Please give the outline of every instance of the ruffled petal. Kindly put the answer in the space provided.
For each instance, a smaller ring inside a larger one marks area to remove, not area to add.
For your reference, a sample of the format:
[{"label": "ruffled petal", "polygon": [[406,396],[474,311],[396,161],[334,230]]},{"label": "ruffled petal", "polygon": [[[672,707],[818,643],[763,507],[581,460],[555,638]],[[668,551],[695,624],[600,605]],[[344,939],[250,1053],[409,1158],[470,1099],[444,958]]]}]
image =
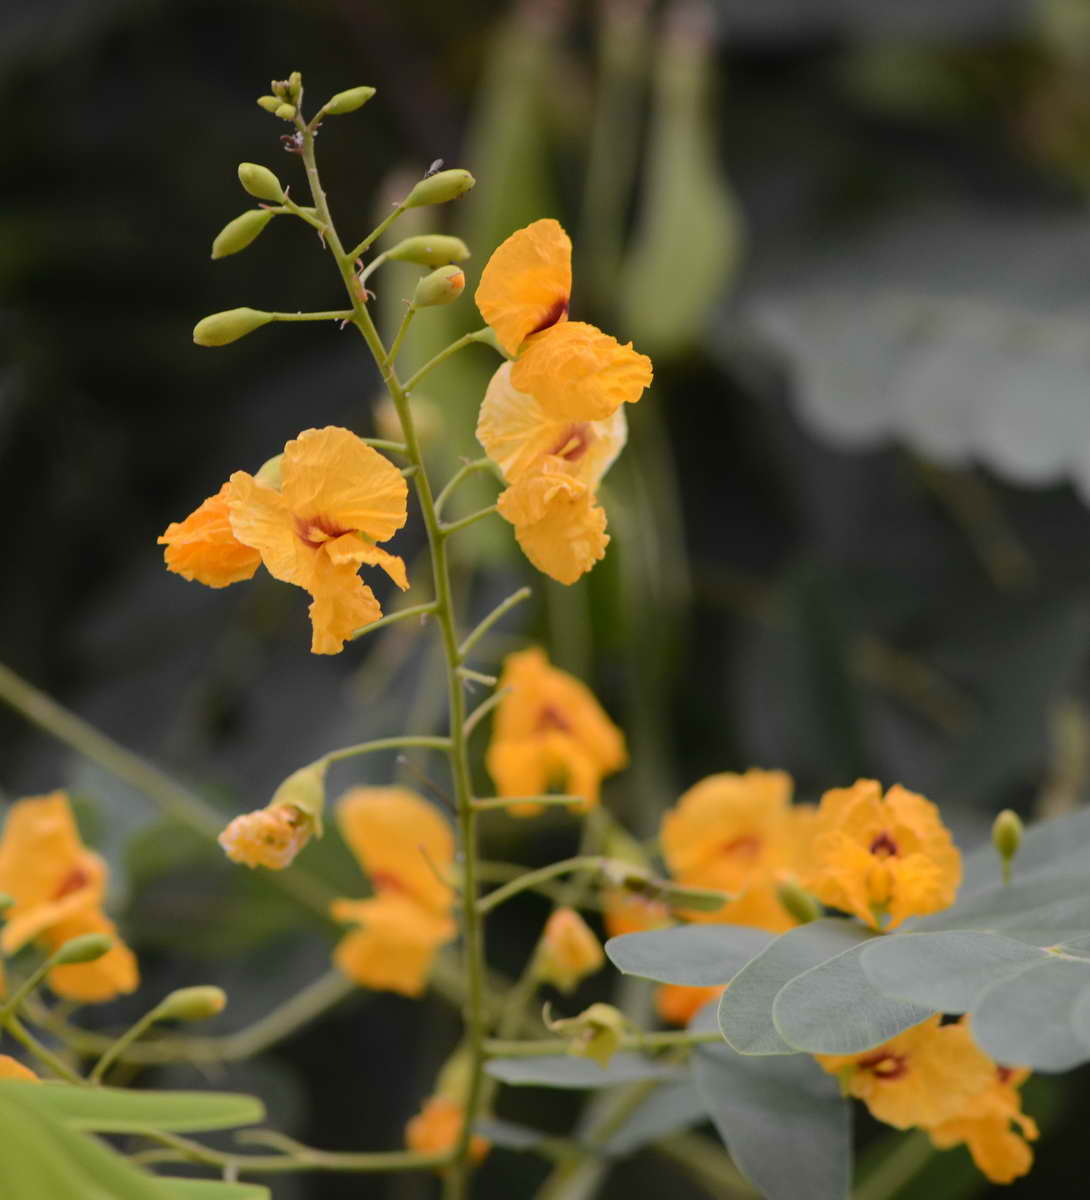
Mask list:
[{"label": "ruffled petal", "polygon": [[358,533],[348,533],[324,544],[323,550],[334,564],[341,565],[347,563],[372,565],[381,567],[401,590],[407,590],[409,586],[405,565],[402,559],[365,540]]},{"label": "ruffled petal", "polygon": [[652,367],[650,359],[591,325],[580,322],[565,322],[531,338],[512,368],[511,381],[515,387],[534,396],[546,413],[558,419],[599,421],[609,417],[623,404],[637,402],[652,380]]},{"label": "ruffled petal", "polygon": [[371,590],[360,578],[353,563],[338,567],[324,555],[319,555],[309,583],[313,600],[308,610],[312,626],[312,652],[318,654],[332,654],[340,652],[345,642],[358,630],[379,619],[382,614],[381,606]]},{"label": "ruffled petal", "polygon": [[248,473],[240,471],[231,476],[227,492],[231,527],[238,540],[258,551],[267,570],[277,579],[308,588],[314,571],[316,547],[307,544],[299,535],[295,518],[283,493],[260,483]]},{"label": "ruffled petal", "polygon": [[541,219],[512,234],[493,253],[483,271],[475,296],[478,309],[495,332],[502,347],[511,355],[516,354],[523,341],[534,332],[554,326],[566,316],[571,290],[571,242],[562,227],[554,219]]},{"label": "ruffled petal", "polygon": [[181,522],[171,523],[157,542],[166,546],[164,557],[168,569],[191,581],[197,581],[214,588],[221,588],[252,577],[261,562],[259,551],[237,540],[231,525],[228,501],[230,484],[225,482],[219,492],[205,500],[198,508]]},{"label": "ruffled petal", "polygon": [[384,893],[372,899],[361,901],[338,900],[331,906],[332,915],[339,921],[360,926],[340,940],[334,951],[334,961],[343,972],[362,986],[378,990],[389,990],[410,996],[419,996],[425,989],[435,955],[440,947],[455,936],[458,927],[449,916],[441,916],[407,898],[390,893]]}]

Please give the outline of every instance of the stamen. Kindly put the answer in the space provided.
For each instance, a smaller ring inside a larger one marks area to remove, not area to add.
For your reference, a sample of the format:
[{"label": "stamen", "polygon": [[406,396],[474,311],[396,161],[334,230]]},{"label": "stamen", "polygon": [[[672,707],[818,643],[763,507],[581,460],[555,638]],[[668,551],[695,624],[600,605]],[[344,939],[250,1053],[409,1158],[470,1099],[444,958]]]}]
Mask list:
[{"label": "stamen", "polygon": [[898,855],[899,851],[897,844],[889,834],[883,831],[872,842],[870,846],[870,853],[880,858],[885,858]]},{"label": "stamen", "polygon": [[567,313],[569,305],[569,298],[565,296],[557,299],[545,314],[541,322],[527,333],[527,337],[547,329],[558,323]]}]

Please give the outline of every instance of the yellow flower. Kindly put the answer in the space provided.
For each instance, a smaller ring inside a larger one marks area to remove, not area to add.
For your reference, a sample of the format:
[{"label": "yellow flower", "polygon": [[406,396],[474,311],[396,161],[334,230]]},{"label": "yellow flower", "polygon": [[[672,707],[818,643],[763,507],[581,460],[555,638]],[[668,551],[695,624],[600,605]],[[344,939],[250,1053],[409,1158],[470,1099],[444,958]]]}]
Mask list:
[{"label": "yellow flower", "polygon": [[496,249],[485,267],[475,296],[478,307],[507,354],[518,357],[511,381],[516,388],[534,394],[545,409],[558,419],[595,421],[610,416],[624,402],[636,402],[652,378],[651,361],[592,326],[566,321],[571,290],[571,242],[557,221],[545,218],[515,232]]},{"label": "yellow flower", "polygon": [[[510,689],[498,706],[486,763],[500,796],[527,796],[545,794],[553,785],[582,798],[583,809],[598,803],[601,779],[628,764],[623,734],[608,718],[589,689],[572,676],[550,665],[542,649],[533,648],[507,656],[499,683],[500,689]],[[513,815],[532,816],[540,811],[540,804],[512,805]]]},{"label": "yellow flower", "polygon": [[679,1026],[687,1026],[697,1012],[713,999],[724,991],[724,986],[695,986],[669,984],[658,987],[655,994],[655,1007],[659,1016],[667,1023]]},{"label": "yellow flower", "polygon": [[[441,1154],[452,1150],[460,1137],[465,1119],[464,1108],[455,1101],[442,1095],[435,1095],[427,1099],[422,1110],[407,1123],[405,1131],[406,1144],[411,1151],[423,1154]],[[469,1154],[473,1162],[481,1162],[490,1149],[490,1143],[478,1134],[471,1137]]]},{"label": "yellow flower", "polygon": [[276,805],[240,815],[233,819],[217,838],[229,859],[253,868],[260,866],[278,870],[288,867],[309,839],[313,830],[313,821],[298,809],[289,805]]},{"label": "yellow flower", "polygon": [[374,897],[363,901],[335,900],[331,910],[337,920],[357,926],[338,945],[333,956],[340,969],[363,986],[417,996],[423,993],[437,949],[454,937],[458,929],[451,916],[454,890],[440,877],[454,865],[454,840],[450,827],[433,806],[407,788],[355,788],[341,799],[336,816],[343,836],[373,885]]},{"label": "yellow flower", "polygon": [[684,886],[724,891],[737,897],[718,911],[685,913],[688,919],[701,922],[743,924],[781,933],[797,924],[777,898],[776,883],[798,870],[807,847],[814,812],[809,806],[791,805],[792,779],[783,771],[751,769],[742,775],[726,772],[705,778],[689,789],[663,818],[660,837],[664,859],[673,877]]},{"label": "yellow flower", "polygon": [[261,557],[257,550],[238,541],[231,527],[228,501],[231,484],[225,483],[217,494],[207,499],[183,521],[172,523],[157,541],[167,547],[164,556],[167,568],[187,579],[217,588],[251,578],[260,566]]},{"label": "yellow flower", "polygon": [[615,937],[630,933],[665,928],[671,924],[668,907],[660,900],[641,895],[624,888],[609,888],[602,894],[603,922],[609,937]]},{"label": "yellow flower", "polygon": [[1028,1076],[1029,1070],[996,1066],[992,1078],[984,1089],[973,1097],[957,1115],[927,1129],[936,1148],[945,1149],[965,1142],[977,1166],[992,1183],[1007,1184],[1029,1172],[1033,1161],[1033,1152],[1027,1143],[1038,1138],[1038,1128],[1033,1119],[1021,1112],[1021,1098],[1018,1089]]},{"label": "yellow flower", "polygon": [[852,1056],[817,1055],[816,1059],[827,1072],[840,1076],[847,1093],[864,1101],[875,1117],[902,1130],[914,1125],[939,1126],[964,1112],[971,1099],[989,1087],[996,1071],[993,1061],[975,1045],[965,1023],[941,1025],[937,1014],[878,1047]]},{"label": "yellow flower", "polygon": [[580,915],[572,908],[557,908],[550,916],[545,925],[535,964],[535,972],[538,978],[565,992],[573,990],[582,979],[600,969],[605,964],[605,956],[599,940]]},{"label": "yellow flower", "polygon": [[952,904],[961,876],[961,857],[940,817],[936,805],[896,784],[883,798],[880,784],[872,780],[860,780],[850,788],[834,789],[824,794],[816,819],[812,854],[802,881],[823,903],[852,913],[875,928],[893,929],[908,917],[936,912]]},{"label": "yellow flower", "polygon": [[0,1055],[0,1079],[32,1081],[37,1081],[38,1077],[34,1072],[16,1060],[6,1055]]},{"label": "yellow flower", "polygon": [[361,564],[380,566],[403,591],[409,586],[403,561],[377,546],[405,525],[407,486],[398,469],[345,428],[308,429],[286,445],[279,468],[280,486],[241,471],[181,523],[172,524],[158,541],[167,545],[165,556],[168,569],[217,588],[251,576],[261,562],[275,578],[306,589],[311,594],[312,652],[325,654],[338,653],[352,633],[382,616],[379,602],[357,574]]},{"label": "yellow flower", "polygon": [[[50,953],[72,938],[87,933],[101,932],[116,937],[116,927],[101,911],[106,885],[106,864],[82,843],[66,794],[59,792],[20,800],[10,807],[0,841],[0,890],[13,898],[0,941],[0,949],[10,955],[32,940],[39,942]],[[103,1001],[136,989],[139,979],[135,957],[120,940],[98,961],[52,968],[48,980],[56,994],[81,1002]]]}]

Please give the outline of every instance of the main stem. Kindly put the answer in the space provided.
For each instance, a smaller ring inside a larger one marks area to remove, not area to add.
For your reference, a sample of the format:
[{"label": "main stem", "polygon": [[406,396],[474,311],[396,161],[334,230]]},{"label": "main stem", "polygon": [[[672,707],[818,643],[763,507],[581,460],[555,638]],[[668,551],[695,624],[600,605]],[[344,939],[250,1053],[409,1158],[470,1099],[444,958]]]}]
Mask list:
[{"label": "main stem", "polygon": [[339,269],[352,307],[352,321],[363,337],[377,365],[401,423],[409,463],[416,468],[411,477],[428,538],[434,576],[435,618],[440,630],[447,671],[450,730],[448,749],[462,852],[463,883],[462,926],[467,984],[464,1016],[471,1068],[465,1104],[465,1118],[450,1170],[445,1173],[447,1198],[461,1200],[467,1193],[471,1131],[482,1093],[485,1032],[483,922],[477,907],[478,817],[473,808],[467,742],[464,729],[466,715],[463,682],[457,671],[463,660],[457,637],[446,538],[439,520],[408,398],[368,310],[355,274],[353,256],[346,253],[332,220],[315,161],[313,132],[299,120],[303,159],[315,207],[324,226],[325,239]]}]

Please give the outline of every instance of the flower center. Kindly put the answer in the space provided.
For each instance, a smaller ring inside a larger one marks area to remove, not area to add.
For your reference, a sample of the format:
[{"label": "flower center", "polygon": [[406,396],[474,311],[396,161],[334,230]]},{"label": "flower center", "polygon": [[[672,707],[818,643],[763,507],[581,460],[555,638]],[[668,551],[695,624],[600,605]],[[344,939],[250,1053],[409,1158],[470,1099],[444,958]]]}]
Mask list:
[{"label": "flower center", "polygon": [[585,455],[593,439],[593,435],[588,422],[574,423],[567,427],[562,437],[549,453],[571,463],[576,462]]},{"label": "flower center", "polygon": [[329,518],[319,515],[305,519],[296,516],[296,535],[307,546],[317,549],[325,542],[341,536],[350,530],[337,527]]},{"label": "flower center", "polygon": [[557,298],[544,315],[540,323],[528,332],[527,337],[545,330],[556,324],[567,314],[569,303],[569,297],[563,296]]},{"label": "flower center", "polygon": [[871,854],[879,858],[886,858],[898,855],[899,851],[897,844],[888,832],[882,831],[872,842],[869,848]]},{"label": "flower center", "polygon": [[728,856],[748,862],[755,860],[761,851],[763,841],[755,835],[744,835],[720,844],[719,853],[724,856]]},{"label": "flower center", "polygon": [[997,1074],[998,1082],[1002,1084],[1007,1084],[1014,1074],[1014,1068],[1007,1066],[999,1065],[997,1068]]},{"label": "flower center", "polygon": [[540,710],[535,728],[539,732],[546,732],[552,730],[557,730],[563,732],[571,732],[571,726],[562,713],[554,705],[546,705]]},{"label": "flower center", "polygon": [[885,1051],[881,1051],[867,1058],[859,1060],[858,1068],[870,1071],[875,1078],[888,1081],[900,1078],[908,1073],[907,1061],[905,1056]]},{"label": "flower center", "polygon": [[91,880],[90,874],[84,868],[76,866],[63,879],[53,896],[53,900],[59,900],[85,887]]},{"label": "flower center", "polygon": [[399,877],[393,872],[381,870],[369,873],[374,893],[387,892],[403,893],[405,889]]}]

